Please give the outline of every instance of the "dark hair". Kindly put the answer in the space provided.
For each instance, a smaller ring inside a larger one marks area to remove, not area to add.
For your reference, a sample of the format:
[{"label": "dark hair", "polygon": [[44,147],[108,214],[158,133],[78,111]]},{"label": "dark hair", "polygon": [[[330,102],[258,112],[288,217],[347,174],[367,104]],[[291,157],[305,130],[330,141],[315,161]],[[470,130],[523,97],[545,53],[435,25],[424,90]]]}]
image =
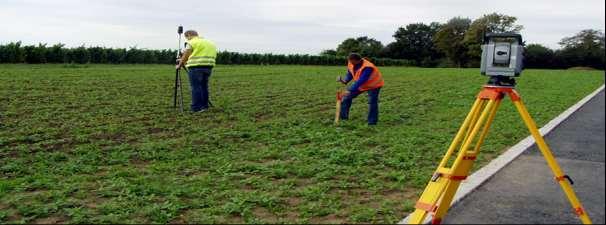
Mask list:
[{"label": "dark hair", "polygon": [[348,57],[349,60],[358,60],[356,61],[362,60],[362,56],[360,54],[356,53],[350,53],[350,55]]}]

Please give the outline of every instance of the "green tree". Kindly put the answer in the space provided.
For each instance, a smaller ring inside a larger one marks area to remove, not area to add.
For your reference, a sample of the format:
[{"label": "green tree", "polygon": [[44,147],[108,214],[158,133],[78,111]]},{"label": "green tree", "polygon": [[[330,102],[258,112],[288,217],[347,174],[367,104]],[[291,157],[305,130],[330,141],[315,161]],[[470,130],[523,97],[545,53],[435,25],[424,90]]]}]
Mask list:
[{"label": "green tree", "polygon": [[21,48],[21,43],[20,41],[18,42],[13,42],[9,43],[6,45],[0,45],[0,62],[3,63],[21,63],[25,61],[25,53],[22,47]]},{"label": "green tree", "polygon": [[90,54],[90,62],[93,63],[107,63],[108,61],[108,57],[107,53],[104,48],[100,47],[90,47],[92,48],[88,48],[88,50]]},{"label": "green tree", "polygon": [[363,37],[353,38],[349,38],[345,40],[337,47],[336,51],[338,56],[346,56],[351,53],[354,52],[358,53],[366,57],[377,57],[381,52],[383,48],[382,43],[374,39],[364,36]]},{"label": "green tree", "polygon": [[530,44],[525,46],[524,57],[524,67],[529,68],[550,68],[554,66],[554,51],[542,45],[538,44]]},{"label": "green tree", "polygon": [[143,63],[145,58],[145,55],[143,51],[142,51],[135,46],[130,48],[129,49],[126,53],[126,62],[132,64]]},{"label": "green tree", "polygon": [[90,62],[90,54],[88,50],[84,46],[80,46],[80,47],[72,49],[71,50],[69,56],[70,56],[70,60],[68,60],[68,62],[72,62],[80,64],[85,64]]},{"label": "green tree", "polygon": [[464,40],[463,40],[467,48],[467,53],[470,60],[468,66],[478,67],[481,59],[481,47],[484,38],[484,34],[489,33],[499,33],[510,32],[519,33],[524,27],[516,24],[517,19],[516,17],[495,13],[491,13],[483,16],[473,21],[465,35]]},{"label": "green tree", "polygon": [[65,58],[65,54],[66,54],[64,47],[66,45],[62,44],[55,44],[47,49],[46,54],[46,59],[48,63],[63,63]]},{"label": "green tree", "polygon": [[603,32],[591,29],[587,29],[581,31],[575,35],[570,37],[566,37],[561,40],[559,44],[563,47],[561,50],[557,52],[558,57],[561,62],[568,67],[577,66],[583,66],[604,69],[605,67],[605,36]]},{"label": "green tree", "polygon": [[430,65],[421,65],[426,60],[432,61],[438,59],[440,55],[435,46],[433,40],[435,35],[441,26],[438,22],[434,22],[428,25],[423,23],[416,23],[410,24],[405,27],[400,27],[393,36],[395,41],[386,46],[381,56],[389,58],[414,60],[417,65],[426,66]]},{"label": "green tree", "polygon": [[437,49],[445,55],[451,65],[454,66],[461,67],[467,63],[468,59],[467,54],[467,50],[466,46],[463,41],[466,33],[470,26],[471,22],[470,18],[453,17],[455,18],[450,19],[446,24],[442,25],[435,35],[434,39],[434,43]]},{"label": "green tree", "polygon": [[325,56],[335,56],[337,55],[337,51],[333,49],[326,49],[328,50],[323,50],[320,54],[320,55]]},{"label": "green tree", "polygon": [[[82,46],[75,48],[65,48],[63,44],[56,44],[48,48],[45,44],[22,46],[20,42],[1,45],[0,43],[0,63],[43,63],[47,62],[52,63],[110,63],[114,64],[129,63],[155,64],[156,63],[171,64],[175,63],[176,50],[165,49],[161,50],[140,49],[133,47],[129,49],[97,47],[88,47]],[[219,52],[217,59],[218,64],[245,64],[278,65],[287,64],[310,65],[342,65],[346,63],[346,57],[342,56],[328,55],[280,55],[268,53],[266,54],[228,52]],[[395,60],[372,57],[372,60],[379,65],[413,65],[410,61],[404,60]]]},{"label": "green tree", "polygon": [[25,54],[25,62],[34,64],[45,63],[47,62],[46,57],[46,44],[39,43],[38,46],[30,45],[32,46],[25,46],[23,47]]},{"label": "green tree", "polygon": [[120,48],[116,48],[118,49],[108,49],[108,61],[113,64],[118,64],[125,63],[126,61],[126,49]]}]

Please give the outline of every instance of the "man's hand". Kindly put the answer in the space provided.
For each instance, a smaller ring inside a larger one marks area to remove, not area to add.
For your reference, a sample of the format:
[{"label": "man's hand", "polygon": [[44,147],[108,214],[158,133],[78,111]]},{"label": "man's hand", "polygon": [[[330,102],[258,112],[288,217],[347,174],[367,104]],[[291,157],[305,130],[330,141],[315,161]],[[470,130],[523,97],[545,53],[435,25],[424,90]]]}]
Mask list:
[{"label": "man's hand", "polygon": [[336,80],[336,82],[339,82],[343,84],[346,84],[346,82],[342,80],[342,77],[340,76],[338,76]]},{"label": "man's hand", "polygon": [[182,59],[177,59],[176,62],[176,66],[175,67],[176,69],[180,69],[183,65],[182,64]]},{"label": "man's hand", "polygon": [[345,97],[350,95],[352,93],[350,91],[346,90],[345,89],[342,93],[342,97]]}]

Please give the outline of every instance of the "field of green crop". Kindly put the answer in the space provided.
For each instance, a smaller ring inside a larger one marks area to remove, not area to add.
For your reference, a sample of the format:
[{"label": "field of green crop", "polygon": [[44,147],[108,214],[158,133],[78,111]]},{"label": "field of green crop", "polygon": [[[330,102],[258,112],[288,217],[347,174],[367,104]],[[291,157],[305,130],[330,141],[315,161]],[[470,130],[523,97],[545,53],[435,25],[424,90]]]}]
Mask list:
[{"label": "field of green crop", "polygon": [[[215,107],[203,114],[176,113],[171,109],[173,70],[171,66],[151,65],[0,65],[0,222],[47,223],[67,222],[72,223],[184,223],[275,223],[397,222],[412,210],[412,206],[470,107],[478,90],[485,81],[477,69],[431,69],[392,67],[382,68],[386,84],[381,94],[380,123],[375,127],[366,126],[366,98],[362,96],[354,101],[351,118],[337,127],[333,126],[335,77],[344,74],[344,67],[300,66],[219,66],[211,78],[212,99]],[[527,70],[518,81],[520,93],[538,124],[542,125],[604,83],[604,71]],[[528,134],[510,102],[505,100],[480,156],[482,165]]]}]

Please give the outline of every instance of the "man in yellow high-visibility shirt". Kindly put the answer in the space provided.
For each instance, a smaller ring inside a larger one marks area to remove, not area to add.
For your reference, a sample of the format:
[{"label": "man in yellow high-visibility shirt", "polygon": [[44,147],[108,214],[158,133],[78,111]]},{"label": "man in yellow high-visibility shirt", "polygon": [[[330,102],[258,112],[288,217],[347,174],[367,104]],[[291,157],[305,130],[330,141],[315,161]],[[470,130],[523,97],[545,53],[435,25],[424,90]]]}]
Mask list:
[{"label": "man in yellow high-visibility shirt", "polygon": [[209,99],[208,82],[212,72],[212,70],[216,63],[217,52],[215,44],[210,40],[199,37],[197,32],[193,30],[189,30],[184,33],[184,35],[187,41],[187,46],[181,58],[178,62],[177,69],[185,66],[188,70],[189,79],[191,87],[192,102],[191,107],[192,112],[202,112],[207,110],[209,106]]}]

